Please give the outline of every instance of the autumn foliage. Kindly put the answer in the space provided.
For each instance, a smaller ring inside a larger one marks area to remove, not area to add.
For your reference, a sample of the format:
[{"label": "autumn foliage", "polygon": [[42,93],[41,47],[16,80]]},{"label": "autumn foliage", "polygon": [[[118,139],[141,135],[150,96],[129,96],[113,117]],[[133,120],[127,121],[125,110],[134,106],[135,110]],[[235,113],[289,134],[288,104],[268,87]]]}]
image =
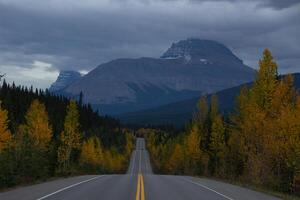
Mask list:
[{"label": "autumn foliage", "polygon": [[0,103],[0,153],[5,149],[10,142],[12,137],[10,131],[8,129],[8,112],[1,107],[1,101]]},{"label": "autumn foliage", "polygon": [[282,78],[278,76],[277,65],[268,49],[266,49],[259,63],[259,69],[253,84],[250,88],[243,87],[237,99],[235,111],[225,118],[218,111],[217,97],[213,96],[209,102],[204,96],[199,100],[198,111],[184,133],[176,135],[157,130],[148,130],[146,136],[152,162],[156,171],[175,174],[206,175],[240,181],[274,189],[279,191],[299,193],[300,173],[300,96],[294,87],[292,75],[287,75]]},{"label": "autumn foliage", "polygon": [[[98,128],[94,125],[92,132],[82,128],[80,114],[81,105],[76,102],[71,100],[68,105],[65,112],[55,114],[59,118],[64,114],[63,127],[61,132],[55,136],[45,104],[36,99],[31,102],[26,112],[22,123],[18,124],[10,124],[13,128],[11,133],[9,126],[9,112],[0,106],[0,188],[15,185],[21,183],[27,183],[36,180],[42,180],[53,176],[66,175],[73,175],[85,173],[120,173],[126,170],[131,152],[133,148],[134,137],[130,130],[122,130],[115,127],[116,131],[110,133],[115,138],[110,138],[110,141],[120,140],[120,145],[116,146],[112,144],[103,144],[101,140],[109,137],[102,132],[97,132]],[[106,120],[102,118],[102,124]]]}]

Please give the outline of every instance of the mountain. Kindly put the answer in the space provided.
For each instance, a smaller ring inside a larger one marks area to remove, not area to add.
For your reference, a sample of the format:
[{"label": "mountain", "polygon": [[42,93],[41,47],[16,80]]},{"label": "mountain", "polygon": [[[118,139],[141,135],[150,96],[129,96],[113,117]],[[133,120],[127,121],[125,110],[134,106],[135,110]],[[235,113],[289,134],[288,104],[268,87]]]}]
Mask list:
[{"label": "mountain", "polygon": [[49,89],[49,91],[54,92],[59,91],[65,88],[76,81],[81,78],[81,74],[79,72],[73,71],[61,71],[57,79],[51,86]]},{"label": "mountain", "polygon": [[[165,105],[154,108],[136,112],[122,114],[117,116],[123,123],[144,125],[148,124],[155,125],[168,124],[172,124],[176,126],[182,126],[192,118],[193,114],[196,110],[196,106],[198,101],[200,97],[196,97],[198,98],[194,98]],[[220,112],[225,113],[229,113],[233,111],[235,104],[236,98],[239,94],[242,86],[250,87],[252,84],[251,82],[244,84],[238,86],[223,90],[216,93],[218,100],[219,108]],[[300,73],[293,74],[294,78],[294,85],[299,92],[300,90]],[[212,93],[211,95],[207,95],[208,101],[211,97]]]},{"label": "mountain", "polygon": [[209,40],[191,39],[187,39],[175,43],[159,58],[149,58],[145,57],[136,59],[117,59],[100,65],[79,80],[66,87],[63,91],[66,95],[75,96],[82,91],[84,95],[84,101],[91,103],[95,109],[99,109],[100,113],[109,114],[116,114],[135,111],[154,107],[198,96],[204,94],[214,92],[238,85],[253,80],[255,72],[252,68],[248,67],[225,46],[217,42]]}]

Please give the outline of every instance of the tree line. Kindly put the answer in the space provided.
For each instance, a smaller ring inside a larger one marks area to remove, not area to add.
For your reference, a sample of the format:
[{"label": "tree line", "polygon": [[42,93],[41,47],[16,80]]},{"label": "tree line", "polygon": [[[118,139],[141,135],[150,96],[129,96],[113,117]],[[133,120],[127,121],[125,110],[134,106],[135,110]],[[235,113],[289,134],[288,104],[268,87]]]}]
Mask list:
[{"label": "tree line", "polygon": [[90,105],[86,105],[67,98],[51,94],[47,91],[29,89],[21,86],[9,85],[4,81],[0,90],[0,188],[11,186],[22,183],[32,182],[36,180],[44,180],[50,177],[57,176],[64,176],[91,173],[121,173],[126,170],[130,154],[133,147],[134,138],[129,129],[122,128],[117,120],[107,117],[100,117],[97,112],[93,111]]},{"label": "tree line", "polygon": [[300,176],[300,96],[294,87],[292,75],[288,75],[283,78],[278,77],[277,65],[268,49],[266,49],[263,54],[255,80],[252,86],[242,88],[236,102],[235,111],[228,116],[224,116],[218,112],[218,101],[216,96],[212,96],[209,104],[205,96],[200,99],[197,106],[198,110],[193,119],[187,126],[184,133],[173,135],[164,131],[152,129],[141,129],[140,132],[145,135],[153,166],[157,172],[173,174],[203,175],[238,181],[268,188],[279,191],[294,193],[299,192]]}]

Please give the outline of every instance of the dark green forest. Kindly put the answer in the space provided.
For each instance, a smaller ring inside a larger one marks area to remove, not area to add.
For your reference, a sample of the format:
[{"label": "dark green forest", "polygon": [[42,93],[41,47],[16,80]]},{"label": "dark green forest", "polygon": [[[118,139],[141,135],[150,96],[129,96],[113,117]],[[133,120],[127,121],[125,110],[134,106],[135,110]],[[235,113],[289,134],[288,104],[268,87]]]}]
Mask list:
[{"label": "dark green forest", "polygon": [[121,127],[120,123],[116,120],[106,116],[102,116],[93,110],[90,104],[83,104],[81,97],[76,101],[70,99],[62,96],[52,94],[47,90],[41,90],[8,84],[4,80],[0,88],[0,184],[0,188],[18,184],[31,182],[56,176],[65,176],[89,173],[120,173],[126,170],[131,150],[133,147],[133,138],[130,130]]}]

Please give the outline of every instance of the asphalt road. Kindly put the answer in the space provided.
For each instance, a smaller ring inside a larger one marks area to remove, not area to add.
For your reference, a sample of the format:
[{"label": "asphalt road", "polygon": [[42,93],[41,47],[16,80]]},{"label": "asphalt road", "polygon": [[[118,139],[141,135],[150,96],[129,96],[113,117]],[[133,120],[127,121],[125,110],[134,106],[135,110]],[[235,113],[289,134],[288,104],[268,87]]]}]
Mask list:
[{"label": "asphalt road", "polygon": [[123,175],[99,175],[81,176],[70,178],[57,180],[31,186],[17,188],[6,192],[0,193],[0,200],[63,200],[140,200],[228,200],[272,200],[279,199],[258,192],[229,184],[208,179],[196,178],[184,176],[153,175],[148,152],[145,148],[145,140],[138,138],[136,144],[136,148],[133,152],[127,174]]}]

